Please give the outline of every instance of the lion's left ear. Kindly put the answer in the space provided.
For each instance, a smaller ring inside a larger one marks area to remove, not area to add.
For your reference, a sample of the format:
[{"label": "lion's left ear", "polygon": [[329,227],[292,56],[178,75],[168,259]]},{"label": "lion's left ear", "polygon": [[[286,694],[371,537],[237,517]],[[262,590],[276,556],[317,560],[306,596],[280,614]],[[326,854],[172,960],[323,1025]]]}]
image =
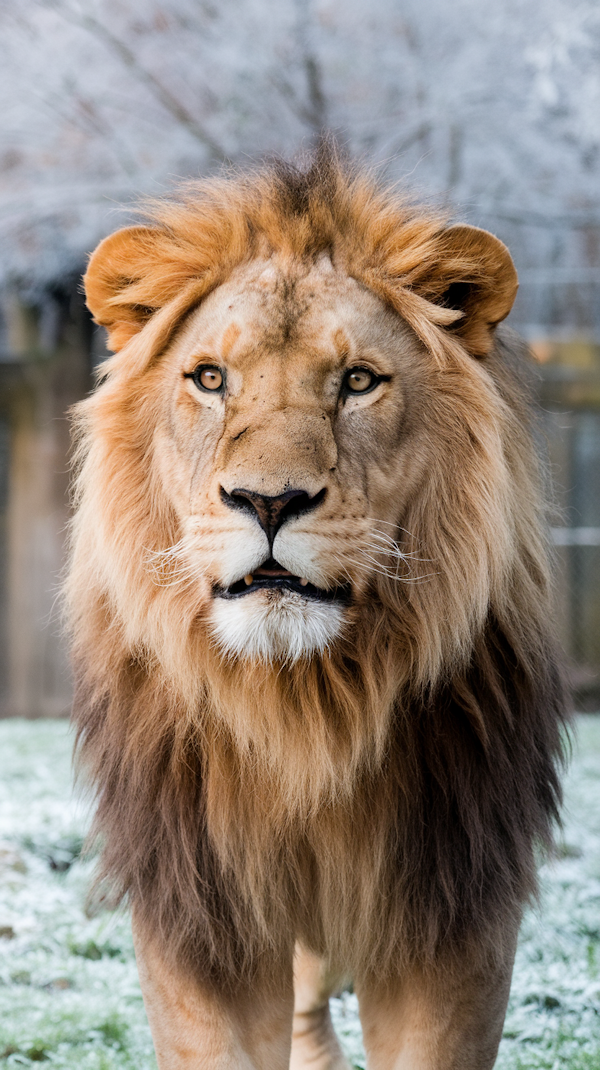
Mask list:
[{"label": "lion's left ear", "polygon": [[430,301],[461,312],[463,316],[449,329],[461,338],[464,345],[474,356],[481,357],[488,353],[493,343],[493,329],[510,313],[518,288],[518,276],[508,249],[500,240],[485,230],[465,225],[451,226],[437,235],[436,259],[426,266],[423,274],[414,284],[415,290]]}]

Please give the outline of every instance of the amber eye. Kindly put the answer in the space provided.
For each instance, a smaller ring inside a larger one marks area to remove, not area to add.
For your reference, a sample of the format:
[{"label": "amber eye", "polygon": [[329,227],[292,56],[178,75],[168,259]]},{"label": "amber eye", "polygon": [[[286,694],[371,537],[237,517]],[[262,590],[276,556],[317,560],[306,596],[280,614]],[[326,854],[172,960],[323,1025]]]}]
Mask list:
[{"label": "amber eye", "polygon": [[210,392],[217,392],[221,391],[224,385],[224,373],[218,366],[212,365],[200,365],[191,373],[185,373],[185,378],[192,378],[195,384],[200,390]]},{"label": "amber eye", "polygon": [[366,368],[357,367],[349,370],[346,374],[344,380],[344,389],[347,394],[363,394],[368,392],[375,388],[382,379]]}]

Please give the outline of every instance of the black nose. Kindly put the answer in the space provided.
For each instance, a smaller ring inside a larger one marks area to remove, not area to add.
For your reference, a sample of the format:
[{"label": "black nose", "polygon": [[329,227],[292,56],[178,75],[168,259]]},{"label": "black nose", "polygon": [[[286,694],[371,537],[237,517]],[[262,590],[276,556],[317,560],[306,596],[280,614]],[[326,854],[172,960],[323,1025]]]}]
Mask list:
[{"label": "black nose", "polygon": [[271,548],[276,534],[285,521],[292,517],[307,513],[318,507],[325,498],[327,488],[322,488],[319,492],[311,497],[306,491],[299,489],[291,489],[278,496],[267,496],[242,488],[235,488],[230,493],[221,488],[221,500],[231,508],[244,510],[256,518],[266,534]]}]

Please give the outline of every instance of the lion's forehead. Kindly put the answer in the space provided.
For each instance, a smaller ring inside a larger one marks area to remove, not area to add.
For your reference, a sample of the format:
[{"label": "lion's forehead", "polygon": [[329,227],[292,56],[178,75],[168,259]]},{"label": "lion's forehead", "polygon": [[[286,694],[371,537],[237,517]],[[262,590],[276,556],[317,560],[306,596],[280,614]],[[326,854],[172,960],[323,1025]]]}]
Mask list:
[{"label": "lion's forehead", "polygon": [[391,316],[381,300],[343,272],[334,269],[329,259],[321,257],[313,265],[287,265],[271,261],[254,262],[236,271],[229,280],[214,290],[193,317],[186,338],[188,346],[209,350],[231,367],[248,371],[269,356],[280,355],[294,351],[297,363],[304,353],[308,367],[322,367],[326,370],[359,353],[373,336],[375,326]]}]

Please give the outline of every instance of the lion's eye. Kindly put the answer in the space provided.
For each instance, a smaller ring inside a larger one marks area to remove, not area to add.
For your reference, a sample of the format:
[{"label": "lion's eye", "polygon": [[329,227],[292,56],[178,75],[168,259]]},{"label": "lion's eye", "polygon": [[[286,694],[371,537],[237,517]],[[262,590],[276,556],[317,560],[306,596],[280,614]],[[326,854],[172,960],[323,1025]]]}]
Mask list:
[{"label": "lion's eye", "polygon": [[212,365],[200,365],[191,373],[186,373],[186,377],[192,378],[196,386],[201,390],[211,392],[219,392],[222,388],[224,384],[224,376],[223,372],[218,366]]},{"label": "lion's eye", "polygon": [[375,388],[381,380],[379,376],[365,368],[352,368],[346,374],[344,380],[344,387],[346,392],[350,394],[364,394]]}]

